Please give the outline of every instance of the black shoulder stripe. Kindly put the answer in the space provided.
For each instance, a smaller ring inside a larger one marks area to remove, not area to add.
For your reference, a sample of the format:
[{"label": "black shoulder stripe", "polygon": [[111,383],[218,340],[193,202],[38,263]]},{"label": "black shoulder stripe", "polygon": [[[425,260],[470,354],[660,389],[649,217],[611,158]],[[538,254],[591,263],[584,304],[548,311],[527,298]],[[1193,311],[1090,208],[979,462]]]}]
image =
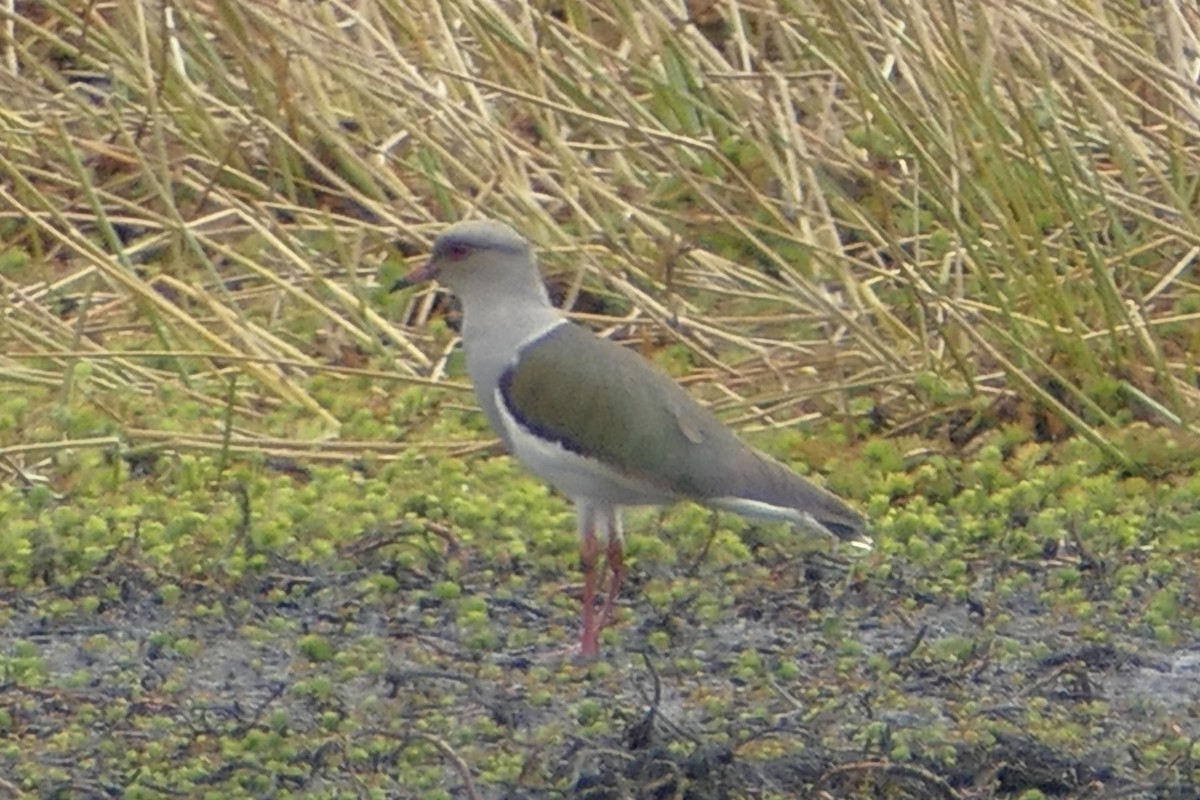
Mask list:
[{"label": "black shoulder stripe", "polygon": [[[517,369],[526,350],[553,335],[560,326],[556,326],[545,333],[522,346],[517,355],[500,376],[498,385],[499,397],[505,409],[513,418],[519,426],[532,435],[545,441],[560,445],[565,449],[578,455],[587,456],[579,442],[570,438],[567,432],[539,422],[524,413],[517,399],[520,395],[522,390],[517,381]],[[525,387],[524,392],[531,391]]]}]

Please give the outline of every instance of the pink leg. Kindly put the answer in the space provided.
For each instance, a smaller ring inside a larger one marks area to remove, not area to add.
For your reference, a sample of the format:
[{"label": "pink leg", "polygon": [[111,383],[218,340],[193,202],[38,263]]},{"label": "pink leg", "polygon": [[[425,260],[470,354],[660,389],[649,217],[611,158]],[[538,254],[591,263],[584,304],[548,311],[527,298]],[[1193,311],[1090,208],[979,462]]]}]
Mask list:
[{"label": "pink leg", "polygon": [[579,517],[581,540],[581,564],[584,577],[581,644],[581,655],[588,659],[598,656],[599,650],[598,636],[599,628],[596,617],[595,600],[597,589],[597,577],[596,564],[599,554],[599,543],[596,536],[595,525],[595,515],[592,509],[580,507]]},{"label": "pink leg", "polygon": [[615,605],[625,574],[623,559],[623,533],[618,509],[611,508],[606,510],[607,538],[606,560],[608,569],[611,573],[611,577],[603,606],[600,614],[599,627],[603,628],[612,622],[615,611]]}]

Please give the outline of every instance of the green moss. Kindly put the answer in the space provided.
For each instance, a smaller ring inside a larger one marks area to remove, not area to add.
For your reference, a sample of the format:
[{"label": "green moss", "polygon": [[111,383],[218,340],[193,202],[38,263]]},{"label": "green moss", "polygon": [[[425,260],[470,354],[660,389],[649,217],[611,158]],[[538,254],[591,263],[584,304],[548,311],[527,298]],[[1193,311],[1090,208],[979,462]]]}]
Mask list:
[{"label": "green moss", "polygon": [[335,651],[334,646],[327,638],[316,634],[309,634],[300,638],[297,643],[300,652],[308,659],[315,662],[326,662],[332,660]]}]

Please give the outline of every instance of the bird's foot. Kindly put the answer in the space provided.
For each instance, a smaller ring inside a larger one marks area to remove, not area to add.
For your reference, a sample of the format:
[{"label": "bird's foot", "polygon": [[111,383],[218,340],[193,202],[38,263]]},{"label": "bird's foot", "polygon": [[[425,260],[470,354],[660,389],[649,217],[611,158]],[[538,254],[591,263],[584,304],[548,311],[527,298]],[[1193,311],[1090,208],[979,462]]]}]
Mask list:
[{"label": "bird's foot", "polygon": [[585,590],[582,599],[583,603],[581,633],[579,654],[582,659],[596,659],[599,654],[599,632],[604,627],[603,614],[598,618],[596,611],[594,576],[594,572],[585,583]]},{"label": "bird's foot", "polygon": [[599,643],[598,628],[590,631],[585,629],[581,637],[579,652],[580,659],[590,661],[599,658]]}]

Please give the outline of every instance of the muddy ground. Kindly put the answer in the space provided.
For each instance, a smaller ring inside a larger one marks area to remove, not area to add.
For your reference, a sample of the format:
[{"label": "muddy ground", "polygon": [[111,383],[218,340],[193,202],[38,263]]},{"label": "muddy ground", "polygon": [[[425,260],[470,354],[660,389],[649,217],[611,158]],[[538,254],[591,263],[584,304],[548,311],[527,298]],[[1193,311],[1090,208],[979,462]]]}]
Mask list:
[{"label": "muddy ground", "polygon": [[[890,558],[887,565],[760,549],[749,562],[719,568],[700,562],[684,575],[650,564],[635,570],[602,660],[583,665],[569,652],[576,635],[578,574],[570,563],[557,575],[486,563],[469,552],[450,552],[437,567],[407,569],[388,557],[383,534],[321,565],[271,563],[260,574],[231,583],[214,576],[162,587],[164,579],[119,556],[73,587],[3,592],[4,691],[0,697],[0,797],[139,797],[722,798],[813,797],[960,798],[1200,798],[1194,754],[1200,731],[1200,646],[1181,624],[1173,636],[1130,622],[1154,581],[1117,593],[1111,578],[1117,563],[1089,563],[1064,550],[1031,560],[970,563],[967,586],[939,593],[937,573]],[[1082,577],[1085,605],[1057,603],[1064,565]],[[1195,594],[1177,598],[1180,617],[1196,614]],[[379,573],[391,575],[387,592],[364,588]]]}]

